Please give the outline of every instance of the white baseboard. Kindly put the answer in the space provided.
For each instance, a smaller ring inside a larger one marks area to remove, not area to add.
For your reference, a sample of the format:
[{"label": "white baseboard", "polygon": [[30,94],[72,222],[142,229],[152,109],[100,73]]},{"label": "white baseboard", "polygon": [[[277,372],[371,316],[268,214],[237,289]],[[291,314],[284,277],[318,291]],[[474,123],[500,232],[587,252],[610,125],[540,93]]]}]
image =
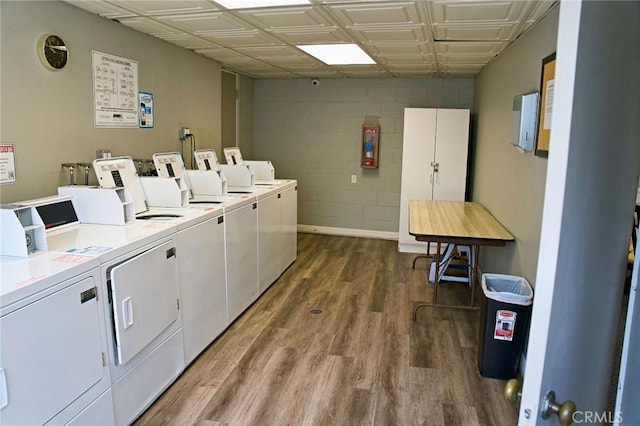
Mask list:
[{"label": "white baseboard", "polygon": [[398,240],[398,232],[392,232],[369,230],[346,228],[329,227],[309,225],[304,225],[298,224],[297,227],[298,232],[305,233],[315,233],[319,234],[343,236],[380,239],[391,240]]}]

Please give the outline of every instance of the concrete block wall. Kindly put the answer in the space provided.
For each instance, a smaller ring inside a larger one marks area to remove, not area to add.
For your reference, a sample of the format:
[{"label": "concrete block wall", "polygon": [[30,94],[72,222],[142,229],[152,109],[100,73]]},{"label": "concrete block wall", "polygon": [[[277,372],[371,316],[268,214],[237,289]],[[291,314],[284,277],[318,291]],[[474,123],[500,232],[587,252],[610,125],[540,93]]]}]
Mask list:
[{"label": "concrete block wall", "polygon": [[[272,160],[278,178],[293,178],[298,180],[298,223],[304,225],[397,233],[399,218],[403,120],[405,107],[471,108],[473,104],[474,80],[470,78],[443,79],[439,78],[372,78],[368,79],[320,79],[320,85],[313,86],[310,79],[279,80],[275,79],[255,80],[253,120],[254,126],[254,160]],[[362,143],[361,130],[363,123],[377,121],[380,127],[379,169],[364,169],[360,167]],[[351,176],[355,174],[358,183],[351,183]]]}]

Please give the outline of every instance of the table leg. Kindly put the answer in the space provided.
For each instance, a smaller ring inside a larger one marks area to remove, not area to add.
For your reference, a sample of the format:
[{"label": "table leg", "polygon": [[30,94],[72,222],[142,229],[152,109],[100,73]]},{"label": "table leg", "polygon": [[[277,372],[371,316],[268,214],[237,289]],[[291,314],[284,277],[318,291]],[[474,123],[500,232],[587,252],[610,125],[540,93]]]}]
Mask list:
[{"label": "table leg", "polygon": [[[441,257],[440,259],[441,243],[437,241],[436,249],[436,253],[433,258],[433,262],[435,262],[435,272],[434,281],[433,304],[436,305],[437,303],[437,296],[439,281],[440,263]],[[427,284],[428,282],[429,273],[427,276]]]},{"label": "table leg", "polygon": [[[427,259],[431,258],[430,251],[430,242],[427,242],[427,251],[426,255],[419,255],[415,257],[412,263],[412,269],[415,269],[417,260],[422,259]],[[427,271],[428,273],[428,268]]]},{"label": "table leg", "polygon": [[440,243],[437,243],[437,251],[433,258],[436,263],[435,269],[434,286],[434,294],[432,303],[421,303],[416,306],[413,313],[413,321],[415,322],[417,318],[417,313],[420,308],[425,307],[437,307],[474,310],[479,309],[479,307],[474,306],[475,292],[478,271],[480,247],[478,244],[471,246],[472,253],[471,254],[471,263],[472,273],[471,300],[469,305],[443,305],[437,303],[437,294],[439,282],[439,267],[440,260],[439,256],[440,250]]},{"label": "table leg", "polygon": [[480,245],[473,245],[472,250],[471,257],[472,265],[470,265],[472,269],[472,273],[471,280],[472,278],[471,289],[471,295],[470,308],[472,309],[474,308],[475,294],[476,285],[478,272],[479,259],[480,251]]}]

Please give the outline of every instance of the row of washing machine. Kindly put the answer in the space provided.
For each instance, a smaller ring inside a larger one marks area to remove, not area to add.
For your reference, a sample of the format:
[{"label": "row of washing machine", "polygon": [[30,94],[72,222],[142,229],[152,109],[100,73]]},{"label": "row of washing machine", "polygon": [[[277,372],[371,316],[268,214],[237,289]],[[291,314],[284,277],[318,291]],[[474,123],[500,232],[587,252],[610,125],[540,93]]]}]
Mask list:
[{"label": "row of washing machine", "polygon": [[[3,207],[0,270],[0,424],[93,424],[123,425],[133,422],[179,375],[217,337],[273,283],[296,258],[297,185],[293,180],[262,179],[249,185],[229,185],[226,192],[189,190],[189,203],[168,207],[147,201],[158,182],[137,185],[141,178],[131,174],[132,159],[123,157],[93,162],[99,180],[113,179],[100,188],[76,186],[59,188],[59,195]],[[216,186],[202,174],[187,172],[173,153],[163,156],[173,173],[188,179],[205,181],[205,186]],[[159,179],[174,184],[158,191],[161,198],[182,185],[177,176],[162,177],[165,172],[159,167]],[[225,180],[221,167],[215,163],[210,172]],[[136,205],[136,197],[144,197],[144,209]]]}]

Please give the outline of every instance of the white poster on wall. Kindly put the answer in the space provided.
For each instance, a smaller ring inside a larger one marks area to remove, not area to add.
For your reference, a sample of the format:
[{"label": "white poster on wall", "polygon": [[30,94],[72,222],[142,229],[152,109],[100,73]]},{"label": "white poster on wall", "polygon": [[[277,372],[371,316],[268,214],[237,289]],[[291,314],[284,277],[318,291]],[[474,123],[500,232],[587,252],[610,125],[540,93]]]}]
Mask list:
[{"label": "white poster on wall", "polygon": [[16,183],[16,174],[15,151],[15,144],[3,143],[0,146],[0,184],[12,183]]},{"label": "white poster on wall", "polygon": [[136,61],[92,50],[93,81],[94,93],[94,123],[96,127],[138,127],[138,65]]}]

